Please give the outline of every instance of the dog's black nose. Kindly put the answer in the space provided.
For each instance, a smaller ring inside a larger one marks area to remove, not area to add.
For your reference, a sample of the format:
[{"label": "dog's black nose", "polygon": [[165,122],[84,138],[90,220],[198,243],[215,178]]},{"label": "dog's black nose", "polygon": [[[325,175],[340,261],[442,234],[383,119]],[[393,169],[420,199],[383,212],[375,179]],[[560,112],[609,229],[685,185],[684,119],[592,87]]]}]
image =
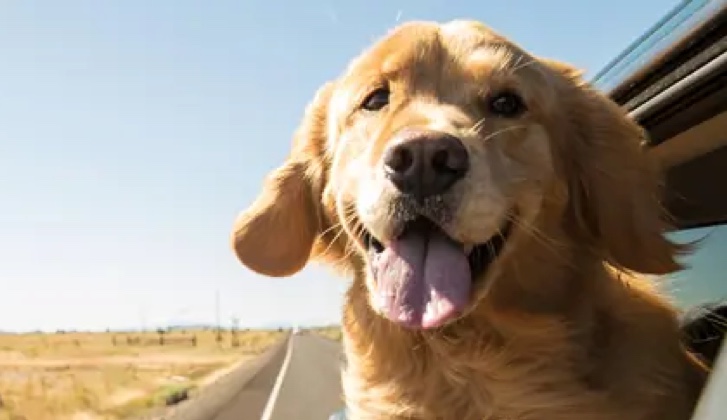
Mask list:
[{"label": "dog's black nose", "polygon": [[401,192],[412,195],[420,199],[446,192],[455,182],[464,177],[469,168],[469,155],[463,144],[458,138],[444,133],[432,131],[407,131],[399,136],[385,149],[383,158],[384,168],[389,179]]}]

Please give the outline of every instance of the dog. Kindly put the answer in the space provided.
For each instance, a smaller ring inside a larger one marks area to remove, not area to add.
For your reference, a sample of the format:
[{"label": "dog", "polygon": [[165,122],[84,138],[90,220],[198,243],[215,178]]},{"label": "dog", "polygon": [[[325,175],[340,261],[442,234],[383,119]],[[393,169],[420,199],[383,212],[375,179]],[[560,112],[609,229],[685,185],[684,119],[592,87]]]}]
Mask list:
[{"label": "dog", "polygon": [[708,368],[683,345],[677,310],[656,289],[654,278],[680,270],[679,256],[690,252],[689,244],[676,244],[664,236],[669,227],[661,205],[659,169],[640,148],[646,134],[621,108],[583,80],[580,70],[559,61],[534,56],[479,22],[459,20],[445,23],[407,22],[392,30],[350,63],[340,76],[321,87],[308,107],[286,161],[266,178],[259,197],[236,219],[231,242],[238,259],[252,271],[275,278],[293,275],[314,259],[354,278],[345,298],[342,324],[347,365],[341,376],[348,416],[352,419],[553,420],[689,420],[708,374]]}]

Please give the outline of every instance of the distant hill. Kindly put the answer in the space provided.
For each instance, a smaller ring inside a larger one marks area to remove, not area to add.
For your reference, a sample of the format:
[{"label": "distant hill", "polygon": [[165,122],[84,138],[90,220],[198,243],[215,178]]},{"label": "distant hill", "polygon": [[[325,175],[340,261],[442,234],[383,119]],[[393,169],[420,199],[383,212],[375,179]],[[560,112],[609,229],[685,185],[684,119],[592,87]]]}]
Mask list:
[{"label": "distant hill", "polygon": [[[61,334],[105,332],[110,333],[134,333],[142,331],[139,327],[130,327],[126,328],[117,328],[102,330],[88,330],[64,329],[45,331],[22,331],[0,330],[0,335],[19,334],[30,334],[53,333]],[[217,328],[216,325],[209,323],[178,323],[167,325],[149,325],[143,330],[148,331],[155,331],[161,328],[167,331],[172,331],[213,330]],[[270,324],[257,326],[253,327],[249,326],[240,326],[239,331],[267,331],[292,330],[296,325],[292,323],[290,324]],[[299,325],[298,329],[319,332],[327,336],[336,336],[335,331],[341,330],[339,325],[307,326]],[[229,330],[231,326],[223,324],[221,327],[225,330]]]}]

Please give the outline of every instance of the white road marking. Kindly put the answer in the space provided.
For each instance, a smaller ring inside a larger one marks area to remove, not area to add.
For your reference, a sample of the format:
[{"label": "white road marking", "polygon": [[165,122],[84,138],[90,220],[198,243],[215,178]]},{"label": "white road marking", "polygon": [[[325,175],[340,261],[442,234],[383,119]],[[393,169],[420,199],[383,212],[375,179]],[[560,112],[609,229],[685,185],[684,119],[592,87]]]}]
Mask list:
[{"label": "white road marking", "polygon": [[287,372],[289,364],[291,359],[293,338],[289,336],[286,350],[286,354],[275,382],[274,386],[268,399],[265,408],[261,417],[261,420],[270,420],[273,412],[274,407]]}]

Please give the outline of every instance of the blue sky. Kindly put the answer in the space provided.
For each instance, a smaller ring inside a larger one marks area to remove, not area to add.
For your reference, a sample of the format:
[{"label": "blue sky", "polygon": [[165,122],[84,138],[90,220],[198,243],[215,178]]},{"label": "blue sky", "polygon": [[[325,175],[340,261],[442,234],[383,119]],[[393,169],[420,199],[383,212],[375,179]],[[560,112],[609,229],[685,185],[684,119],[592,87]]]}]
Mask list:
[{"label": "blue sky", "polygon": [[[313,267],[290,279],[267,279],[251,273],[238,264],[228,247],[229,228],[236,214],[253,199],[266,172],[282,161],[304,106],[318,86],[341,71],[347,61],[400,20],[470,18],[482,20],[535,53],[572,62],[594,74],[677,2],[656,0],[598,2],[522,0],[516,1],[300,1],[91,1],[43,2],[24,0],[0,5],[0,227],[0,278],[5,286],[0,299],[0,329],[94,329],[147,326],[172,322],[210,322],[215,320],[215,292],[219,290],[222,322],[237,316],[243,326],[337,322],[346,281],[332,276],[325,269]],[[713,274],[718,272],[714,253],[702,257]],[[693,299],[715,291],[696,288],[689,296]]]}]

